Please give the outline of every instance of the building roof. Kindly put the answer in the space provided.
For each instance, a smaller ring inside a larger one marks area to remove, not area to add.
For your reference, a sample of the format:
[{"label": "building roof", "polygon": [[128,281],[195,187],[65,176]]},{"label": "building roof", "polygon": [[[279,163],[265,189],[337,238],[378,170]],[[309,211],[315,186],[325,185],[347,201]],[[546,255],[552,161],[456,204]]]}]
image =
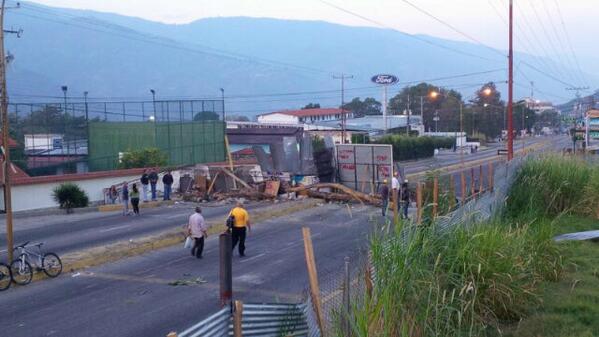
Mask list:
[{"label": "building roof", "polygon": [[595,109],[587,111],[587,115],[591,118],[599,118],[599,110]]},{"label": "building roof", "polygon": [[[281,114],[299,117],[326,116],[340,114],[344,111],[338,108],[315,108],[317,109],[312,109],[290,110],[285,110],[273,112],[261,115],[261,116],[265,116],[275,114]],[[349,113],[351,111],[345,110],[346,113]]]},{"label": "building roof", "polygon": [[[10,136],[8,139],[9,147],[13,148],[18,146],[17,142],[13,139]],[[0,145],[3,145],[3,138],[1,132],[0,135]]]}]

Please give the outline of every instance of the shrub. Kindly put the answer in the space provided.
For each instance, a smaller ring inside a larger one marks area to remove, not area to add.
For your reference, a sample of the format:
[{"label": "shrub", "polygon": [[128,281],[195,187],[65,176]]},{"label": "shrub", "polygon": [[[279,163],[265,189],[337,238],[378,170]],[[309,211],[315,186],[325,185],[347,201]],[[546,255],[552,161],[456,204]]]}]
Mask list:
[{"label": "shrub", "polygon": [[150,147],[139,150],[134,150],[126,152],[121,159],[119,164],[119,168],[125,169],[132,168],[155,167],[165,166],[167,163],[167,155],[157,148]]},{"label": "shrub", "polygon": [[382,144],[389,144],[393,146],[393,152],[394,160],[410,160],[429,157],[433,157],[435,148],[452,148],[455,143],[455,138],[449,137],[431,137],[427,136],[419,137],[411,137],[403,135],[388,135],[383,137],[375,143]]},{"label": "shrub", "polygon": [[60,205],[60,208],[65,209],[70,212],[72,208],[82,207],[86,207],[89,203],[89,199],[87,195],[78,185],[70,183],[64,183],[54,188],[53,193],[53,197],[56,202]]}]

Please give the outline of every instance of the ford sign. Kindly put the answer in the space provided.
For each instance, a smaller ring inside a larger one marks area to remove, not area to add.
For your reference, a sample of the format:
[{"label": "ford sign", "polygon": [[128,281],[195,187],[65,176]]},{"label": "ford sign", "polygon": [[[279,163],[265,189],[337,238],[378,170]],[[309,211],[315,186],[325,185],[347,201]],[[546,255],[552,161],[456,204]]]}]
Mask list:
[{"label": "ford sign", "polygon": [[380,75],[376,75],[371,78],[371,81],[377,84],[384,85],[392,85],[397,83],[398,82],[398,78],[396,76],[387,74],[378,74]]}]

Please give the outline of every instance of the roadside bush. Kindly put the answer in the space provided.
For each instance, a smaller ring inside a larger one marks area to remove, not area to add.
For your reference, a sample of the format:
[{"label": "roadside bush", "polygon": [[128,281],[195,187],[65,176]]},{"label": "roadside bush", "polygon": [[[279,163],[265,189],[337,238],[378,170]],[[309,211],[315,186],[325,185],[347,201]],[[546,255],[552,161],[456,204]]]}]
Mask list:
[{"label": "roadside bush", "polygon": [[56,202],[60,205],[60,208],[64,209],[69,213],[71,212],[72,208],[85,207],[89,205],[89,199],[87,195],[78,185],[70,183],[64,183],[54,188],[53,193],[53,197]]},{"label": "roadside bush", "polygon": [[375,143],[382,144],[389,144],[393,146],[393,152],[394,160],[409,160],[432,157],[436,148],[452,148],[455,143],[455,138],[449,137],[431,137],[427,136],[419,137],[410,137],[403,135],[386,135]]},{"label": "roadside bush", "polygon": [[552,226],[528,226],[512,227],[492,222],[440,233],[433,227],[415,227],[409,233],[397,231],[390,237],[375,237],[372,242],[372,263],[377,276],[373,296],[366,296],[362,305],[354,307],[353,331],[355,336],[480,336],[491,331],[497,332],[500,323],[520,320],[531,307],[540,304],[539,285],[542,280],[553,280],[561,274],[561,258],[552,237]]}]

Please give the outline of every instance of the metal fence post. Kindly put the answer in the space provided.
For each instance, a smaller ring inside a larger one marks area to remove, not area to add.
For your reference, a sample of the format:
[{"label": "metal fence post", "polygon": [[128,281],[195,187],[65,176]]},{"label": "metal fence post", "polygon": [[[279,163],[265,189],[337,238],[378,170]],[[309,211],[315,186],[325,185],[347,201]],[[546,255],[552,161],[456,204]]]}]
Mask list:
[{"label": "metal fence post", "polygon": [[345,311],[344,324],[344,335],[349,336],[351,332],[351,328],[350,311],[351,306],[350,305],[350,282],[349,261],[349,257],[345,257],[344,260],[345,267],[344,272],[343,296],[343,310]]},{"label": "metal fence post", "polygon": [[483,167],[481,164],[479,167],[479,195],[481,195],[484,191],[484,176]]},{"label": "metal fence post", "polygon": [[220,263],[220,269],[219,273],[220,285],[220,294],[221,306],[225,306],[230,304],[232,297],[232,240],[231,235],[228,231],[219,235]]},{"label": "metal fence post", "polygon": [[416,195],[417,215],[416,220],[417,218],[417,224],[420,224],[422,220],[423,208],[423,201],[422,188],[422,184],[419,182],[417,182]]},{"label": "metal fence post", "polygon": [[466,200],[467,195],[466,184],[466,179],[464,171],[463,170],[460,172],[461,180],[461,201],[462,205],[464,205]]}]

